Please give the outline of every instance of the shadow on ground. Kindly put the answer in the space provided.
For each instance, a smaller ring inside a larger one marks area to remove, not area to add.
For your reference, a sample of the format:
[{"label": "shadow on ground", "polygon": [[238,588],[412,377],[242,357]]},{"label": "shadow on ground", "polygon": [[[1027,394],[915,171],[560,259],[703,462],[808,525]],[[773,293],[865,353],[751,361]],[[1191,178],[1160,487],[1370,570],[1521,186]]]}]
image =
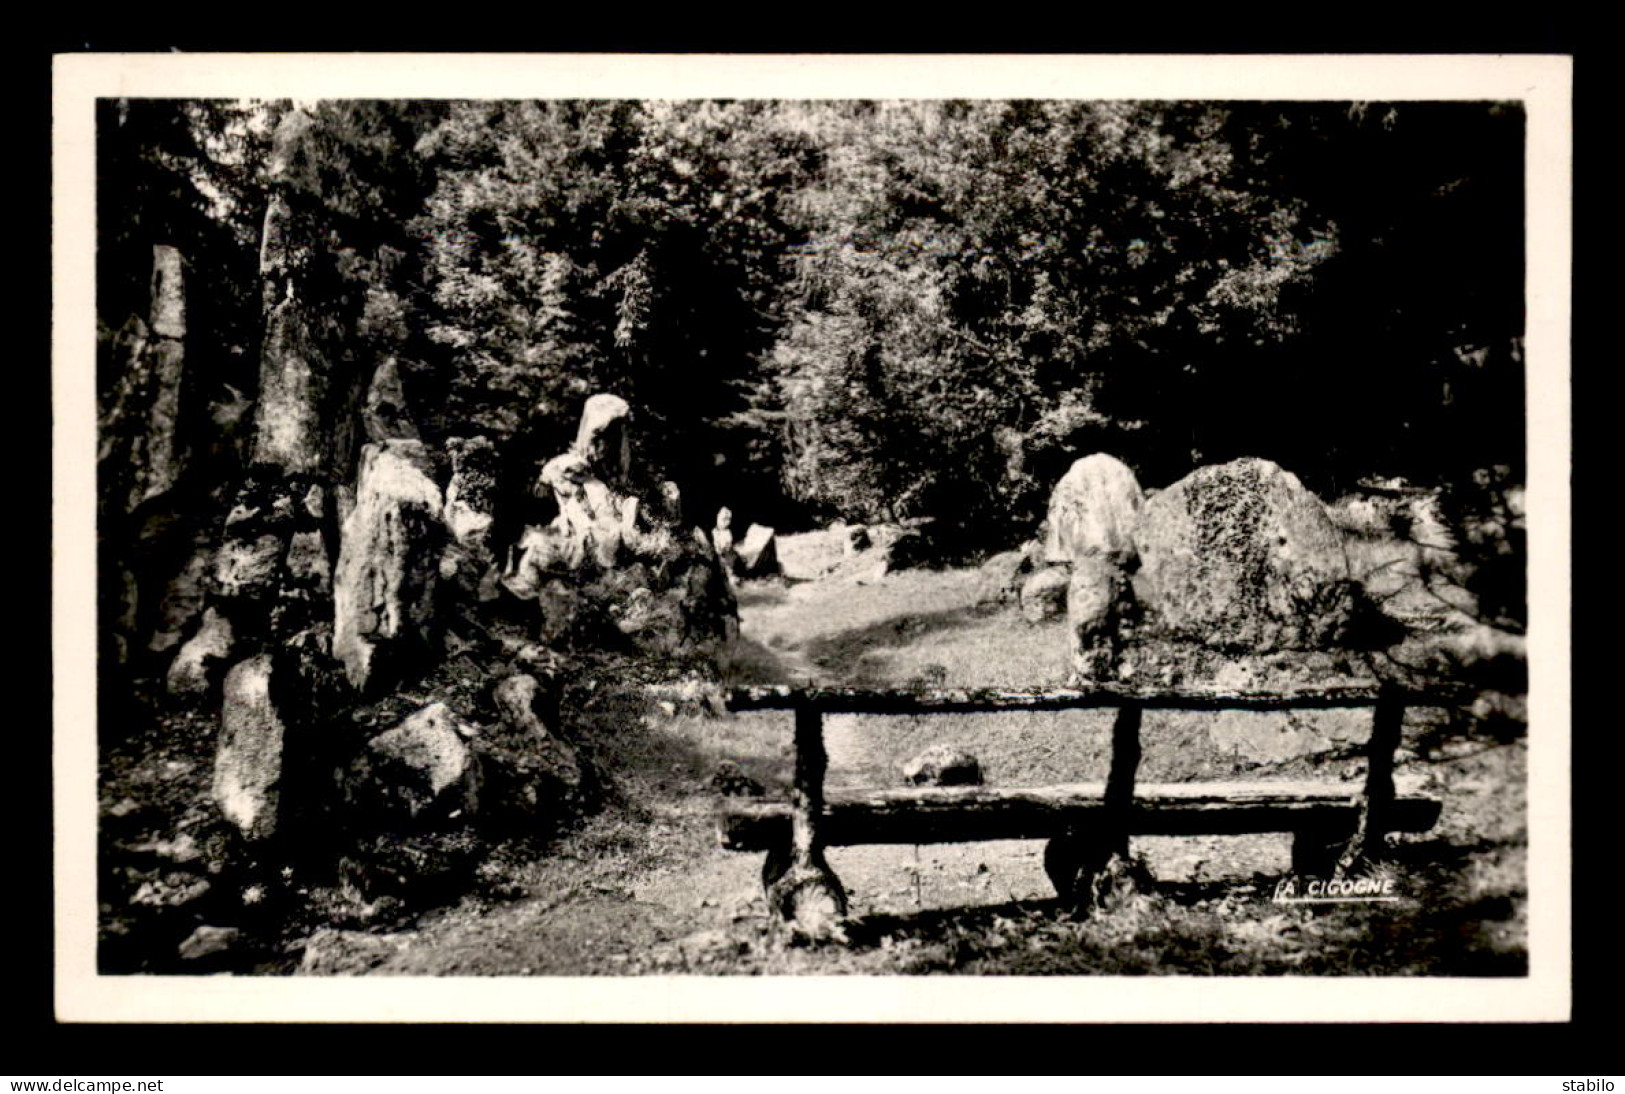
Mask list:
[{"label": "shadow on ground", "polygon": [[993,609],[974,605],[931,612],[897,616],[863,626],[808,640],[803,647],[806,658],[831,676],[853,686],[876,686],[889,682],[881,654],[883,650],[905,648],[931,636],[964,628],[992,613]]}]

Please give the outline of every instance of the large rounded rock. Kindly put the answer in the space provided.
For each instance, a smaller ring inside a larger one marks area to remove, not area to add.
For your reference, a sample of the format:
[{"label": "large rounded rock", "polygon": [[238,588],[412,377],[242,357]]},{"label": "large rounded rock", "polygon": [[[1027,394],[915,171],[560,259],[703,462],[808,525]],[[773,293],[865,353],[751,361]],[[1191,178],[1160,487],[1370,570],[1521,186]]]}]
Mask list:
[{"label": "large rounded rock", "polygon": [[463,738],[472,734],[444,703],[436,702],[415,713],[395,727],[373,737],[354,764],[357,784],[388,815],[420,822],[472,814],[477,807],[479,780],[478,760]]},{"label": "large rounded rock", "polygon": [[1122,564],[1134,556],[1133,533],[1143,501],[1143,493],[1131,468],[1110,455],[1098,453],[1077,460],[1057,484],[1052,493],[1048,512],[1044,559],[1048,563],[1068,563],[1088,554],[1101,554]]},{"label": "large rounded rock", "polygon": [[966,751],[943,743],[929,747],[900,766],[900,771],[905,782],[916,785],[948,786],[963,785],[981,785],[984,781],[983,771],[977,757]]},{"label": "large rounded rock", "polygon": [[1352,607],[1350,574],[1342,540],[1321,502],[1293,475],[1265,459],[1245,459],[1198,469],[1145,503],[1134,538],[1141,559],[1138,586],[1142,600],[1168,632],[1219,648],[1265,652],[1273,650],[1321,648],[1334,643],[1348,623]]}]

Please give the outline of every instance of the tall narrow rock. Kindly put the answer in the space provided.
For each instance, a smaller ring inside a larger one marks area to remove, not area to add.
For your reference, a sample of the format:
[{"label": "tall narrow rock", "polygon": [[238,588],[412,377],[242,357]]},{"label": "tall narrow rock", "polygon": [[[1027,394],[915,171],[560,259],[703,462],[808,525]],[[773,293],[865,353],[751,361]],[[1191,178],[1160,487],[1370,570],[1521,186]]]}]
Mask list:
[{"label": "tall narrow rock", "polygon": [[777,556],[775,532],[773,528],[757,524],[751,524],[736,548],[740,575],[747,577],[763,577],[779,573],[780,569]]},{"label": "tall narrow rock", "polygon": [[422,441],[396,440],[364,446],[355,504],[344,524],[334,583],[334,620],[333,655],[341,662],[352,685],[363,692],[374,692],[428,653],[435,633],[434,596],[444,541],[441,492],[435,480],[432,458]]},{"label": "tall narrow rock", "polygon": [[445,492],[443,518],[449,538],[441,564],[441,578],[456,582],[465,594],[481,599],[484,582],[496,559],[492,535],[495,517],[496,487],[500,467],[496,449],[485,436],[451,438],[445,444],[452,468]]},{"label": "tall narrow rock", "polygon": [[394,439],[419,439],[419,431],[410,414],[395,358],[391,357],[382,362],[375,371],[366,393],[362,413],[366,442],[377,442]]},{"label": "tall narrow rock", "polygon": [[597,476],[613,487],[624,487],[630,471],[630,439],[627,428],[630,424],[631,408],[623,398],[610,394],[598,394],[589,398],[584,407],[572,451],[584,458]]},{"label": "tall narrow rock", "polygon": [[266,653],[234,665],[225,678],[222,700],[222,725],[217,747],[212,787],[213,799],[228,821],[246,838],[257,842],[275,835],[280,805],[285,726],[271,699],[272,658]]},{"label": "tall narrow rock", "polygon": [[290,296],[274,306],[268,314],[262,347],[259,399],[256,408],[253,460],[295,472],[313,472],[322,469],[326,461],[325,407],[328,389],[328,366],[301,303]]},{"label": "tall narrow rock", "polygon": [[186,314],[182,256],[180,251],[172,246],[159,245],[154,247],[154,267],[151,285],[150,329],[156,337],[180,341],[186,337]]}]

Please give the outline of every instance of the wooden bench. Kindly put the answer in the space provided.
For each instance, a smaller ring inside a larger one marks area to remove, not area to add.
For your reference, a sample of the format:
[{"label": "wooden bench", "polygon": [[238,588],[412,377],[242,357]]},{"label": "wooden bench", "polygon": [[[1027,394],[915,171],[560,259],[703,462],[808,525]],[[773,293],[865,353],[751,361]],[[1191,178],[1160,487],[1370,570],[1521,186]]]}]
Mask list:
[{"label": "wooden bench", "polygon": [[[768,852],[763,875],[772,909],[806,934],[826,934],[846,913],[846,893],[822,853],[826,846],[960,842],[1001,839],[1047,839],[1045,866],[1064,901],[1085,902],[1095,877],[1116,857],[1126,858],[1131,835],[1293,833],[1293,871],[1305,874],[1347,870],[1377,850],[1388,831],[1427,831],[1438,819],[1441,805],[1394,779],[1393,763],[1406,707],[1448,703],[1443,693],[1409,693],[1372,686],[1342,686],[1267,693],[1180,689],[1149,690],[1101,684],[1087,689],[1003,690],[890,690],[772,686],[734,689],[727,698],[730,711],[787,710],[795,714],[795,767],[790,801],[726,799],[718,813],[718,839],[727,850]],[[1110,768],[1105,782],[1016,789],[977,786],[891,788],[826,794],[823,784],[828,764],[823,737],[823,717],[830,714],[912,715],[957,712],[1052,711],[1115,708]],[[1146,709],[1276,711],[1339,708],[1372,708],[1373,730],[1365,748],[1368,772],[1362,785],[1288,782],[1209,782],[1137,785],[1141,716]]]}]

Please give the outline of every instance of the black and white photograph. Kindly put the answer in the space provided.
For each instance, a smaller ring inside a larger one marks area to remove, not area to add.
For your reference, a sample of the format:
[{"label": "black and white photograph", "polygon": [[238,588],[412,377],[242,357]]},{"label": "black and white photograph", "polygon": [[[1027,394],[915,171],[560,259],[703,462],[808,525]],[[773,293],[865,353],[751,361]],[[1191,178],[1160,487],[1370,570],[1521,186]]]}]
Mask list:
[{"label": "black and white photograph", "polygon": [[211,1013],[489,1020],[497,1002],[553,1017],[1207,1020],[1201,998],[1235,1000],[1227,1017],[1561,1019],[1567,1015],[1568,59],[1560,58],[858,58],[447,57],[407,60],[196,55],[58,59],[55,333],[58,1013],[118,1021]]}]

